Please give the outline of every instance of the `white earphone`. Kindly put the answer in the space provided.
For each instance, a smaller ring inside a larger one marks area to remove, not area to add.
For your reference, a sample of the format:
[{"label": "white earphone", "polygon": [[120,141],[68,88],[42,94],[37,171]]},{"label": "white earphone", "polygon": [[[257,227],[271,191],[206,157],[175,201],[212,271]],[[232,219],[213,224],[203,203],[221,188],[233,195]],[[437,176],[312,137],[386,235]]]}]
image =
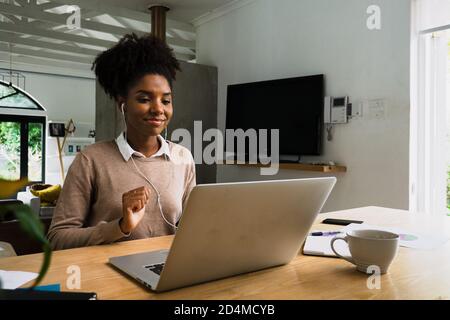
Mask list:
[{"label": "white earphone", "polygon": [[[160,211],[160,213],[164,221],[169,225],[177,230],[178,228],[177,226],[169,222],[166,218],[163,212],[162,207],[160,200],[160,194],[156,187],[154,185],[142,172],[137,166],[132,156],[131,155],[131,159],[136,170],[151,186],[155,192],[157,196],[157,200]],[[124,129],[125,141],[127,141],[127,127],[125,119],[124,109],[125,103],[122,103],[121,106],[122,117],[124,124]],[[178,221],[178,214],[176,220]]]}]

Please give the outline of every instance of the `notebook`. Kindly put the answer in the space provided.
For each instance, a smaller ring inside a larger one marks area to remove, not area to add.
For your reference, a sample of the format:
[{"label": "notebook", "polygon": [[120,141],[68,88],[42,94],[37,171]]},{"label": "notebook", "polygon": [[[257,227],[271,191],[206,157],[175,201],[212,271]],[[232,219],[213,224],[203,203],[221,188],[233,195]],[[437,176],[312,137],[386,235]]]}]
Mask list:
[{"label": "notebook", "polygon": [[[334,253],[331,248],[331,240],[336,236],[313,236],[309,235],[306,239],[303,249],[303,254],[308,255],[322,256],[333,257],[338,257]],[[347,244],[342,240],[338,240],[335,244],[335,249],[341,254],[345,256],[351,256]]]},{"label": "notebook", "polygon": [[30,290],[18,290],[0,289],[0,299],[3,300],[97,300],[97,295],[93,292],[58,292],[52,291]]}]

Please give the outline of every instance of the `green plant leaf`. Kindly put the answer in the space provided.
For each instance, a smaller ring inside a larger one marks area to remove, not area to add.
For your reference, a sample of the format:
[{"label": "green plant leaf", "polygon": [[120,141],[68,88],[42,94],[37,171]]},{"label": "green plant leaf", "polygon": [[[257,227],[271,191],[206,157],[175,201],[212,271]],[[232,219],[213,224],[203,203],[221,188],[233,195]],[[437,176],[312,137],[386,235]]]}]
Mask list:
[{"label": "green plant leaf", "polygon": [[33,285],[33,287],[38,285],[42,280],[48,270],[50,264],[51,258],[51,249],[50,244],[48,240],[45,235],[44,228],[43,224],[29,206],[25,205],[13,205],[15,206],[10,206],[10,210],[14,211],[16,216],[18,219],[22,229],[26,232],[29,237],[37,241],[42,244],[42,248],[44,253],[44,260],[41,266],[41,269],[38,276]]},{"label": "green plant leaf", "polygon": [[[15,215],[19,221],[21,227],[31,239],[38,241],[42,246],[44,257],[39,273],[31,288],[37,286],[44,278],[50,266],[52,252],[50,244],[45,234],[44,227],[37,215],[33,212],[29,206],[21,204],[21,205],[0,206],[0,218],[2,218],[6,212],[11,211],[15,213]],[[28,179],[22,179],[18,181],[7,181],[0,179],[0,198],[4,198],[13,194],[25,186],[29,183]],[[1,281],[0,283],[0,289],[1,287]]]},{"label": "green plant leaf", "polygon": [[48,243],[43,245],[44,259],[41,265],[41,268],[39,272],[38,276],[32,286],[32,288],[35,287],[42,281],[46,274],[49,268],[51,261],[52,251],[50,246]]},{"label": "green plant leaf", "polygon": [[52,252],[50,244],[48,240],[45,235],[44,228],[43,224],[29,206],[21,204],[23,205],[12,205],[8,206],[0,207],[0,217],[4,215],[4,213],[9,211],[13,211],[18,220],[22,229],[30,238],[39,242],[42,246],[44,257],[38,276],[33,284],[31,288],[37,286],[42,280],[45,276],[47,272],[50,265]]}]

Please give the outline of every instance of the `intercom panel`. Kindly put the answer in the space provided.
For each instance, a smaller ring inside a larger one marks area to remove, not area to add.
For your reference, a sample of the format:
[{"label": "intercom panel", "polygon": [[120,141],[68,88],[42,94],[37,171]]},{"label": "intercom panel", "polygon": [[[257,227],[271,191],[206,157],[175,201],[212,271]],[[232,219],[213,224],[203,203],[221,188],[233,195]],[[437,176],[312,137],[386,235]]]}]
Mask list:
[{"label": "intercom panel", "polygon": [[324,100],[324,123],[329,123],[333,124],[346,123],[348,122],[347,113],[347,108],[349,100],[348,96],[340,97],[333,97],[327,96]]}]

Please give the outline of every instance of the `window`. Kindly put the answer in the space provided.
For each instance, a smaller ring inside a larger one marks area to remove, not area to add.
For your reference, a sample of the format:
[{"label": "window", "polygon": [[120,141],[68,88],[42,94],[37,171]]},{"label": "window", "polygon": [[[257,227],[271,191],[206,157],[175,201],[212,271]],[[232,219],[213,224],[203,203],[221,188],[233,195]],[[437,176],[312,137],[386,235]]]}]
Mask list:
[{"label": "window", "polygon": [[[44,182],[45,178],[45,139],[46,135],[45,131],[46,125],[45,109],[34,99],[21,89],[0,80],[0,178],[8,180],[17,180],[23,177],[27,177],[31,182]],[[32,109],[44,115],[24,115],[30,111],[22,109]],[[21,109],[24,111],[17,110],[18,114],[11,113],[11,109]]]},{"label": "window", "polygon": [[17,87],[4,81],[0,80],[0,108],[26,109],[33,110],[45,111],[45,109],[32,97],[29,94]]},{"label": "window", "polygon": [[45,117],[24,116],[12,115],[0,115],[0,178],[10,180],[16,180],[22,177],[28,177],[29,180],[35,182],[43,182],[45,174]]}]

